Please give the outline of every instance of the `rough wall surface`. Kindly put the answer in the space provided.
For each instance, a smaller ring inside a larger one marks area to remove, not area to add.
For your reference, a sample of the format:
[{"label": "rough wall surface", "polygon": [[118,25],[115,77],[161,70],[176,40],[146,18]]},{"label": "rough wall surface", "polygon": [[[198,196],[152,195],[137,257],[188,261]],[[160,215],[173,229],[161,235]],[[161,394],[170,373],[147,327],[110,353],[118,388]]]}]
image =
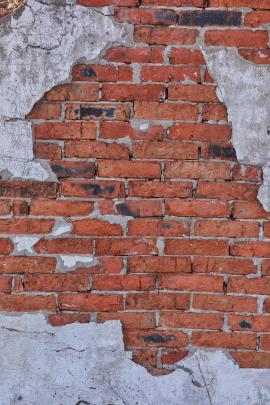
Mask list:
[{"label": "rough wall surface", "polygon": [[[115,330],[120,353],[122,339],[117,321],[101,325],[77,325],[61,328],[65,323],[121,320],[125,349],[132,353],[132,359],[157,376],[170,373],[187,354],[199,348],[222,349],[231,355],[242,368],[270,368],[270,231],[268,193],[269,117],[269,85],[267,81],[270,61],[268,26],[270,19],[270,4],[265,0],[208,1],[134,0],[85,0],[64,2],[29,0],[26,6],[1,21],[1,51],[6,62],[0,66],[1,85],[0,218],[0,310],[7,312],[45,312],[51,324],[60,326],[60,334],[76,333],[79,340],[86,330],[112,336]],[[199,351],[208,366],[211,390],[217,389],[212,377],[222,361],[227,373],[248,386],[260,376],[267,378],[268,372],[247,371],[242,373],[220,350],[212,355]],[[202,395],[197,378],[190,384],[191,402],[219,404],[222,393],[218,387],[215,402],[207,389]],[[261,388],[234,402],[241,404],[267,403],[269,394],[262,383]],[[177,387],[177,372],[165,377],[158,377],[155,387],[158,393],[163,383]],[[120,371],[126,373],[148,375],[129,360]],[[32,322],[45,326],[41,317],[22,317],[23,328],[31,327]],[[180,386],[172,389],[177,403],[187,392]],[[105,394],[101,401],[134,404],[122,399],[111,399]],[[180,364],[188,368],[196,357],[191,357]],[[102,363],[100,351],[93,348],[92,354]],[[146,397],[149,403],[159,403],[155,396]],[[89,396],[79,401],[98,401],[97,397]],[[14,318],[3,315],[3,322],[14,322]],[[184,370],[180,378],[191,378]],[[234,398],[233,384],[228,398]],[[257,199],[258,189],[264,208]],[[154,381],[148,374],[149,386]],[[262,165],[265,177],[262,186]],[[2,341],[11,339],[9,333]],[[78,384],[85,380],[78,376]]]}]

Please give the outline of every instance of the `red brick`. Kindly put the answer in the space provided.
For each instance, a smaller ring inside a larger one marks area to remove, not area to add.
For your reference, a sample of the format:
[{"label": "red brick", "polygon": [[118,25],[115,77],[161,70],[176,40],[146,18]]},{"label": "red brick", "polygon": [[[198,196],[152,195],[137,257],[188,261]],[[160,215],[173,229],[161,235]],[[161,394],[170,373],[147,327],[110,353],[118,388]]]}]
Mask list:
[{"label": "red brick", "polygon": [[166,365],[170,365],[178,362],[183,359],[188,355],[188,351],[177,349],[169,349],[165,350],[164,348],[161,353],[161,363]]},{"label": "red brick", "polygon": [[192,337],[192,344],[196,346],[209,347],[219,348],[234,349],[243,349],[256,350],[256,339],[257,339],[256,335],[247,334],[239,333],[233,333],[211,332],[193,332]]},{"label": "red brick", "polygon": [[[229,318],[229,325],[230,329],[234,331],[263,332],[269,332],[270,324],[270,316],[266,315],[253,315],[249,316],[243,315],[244,316],[238,315],[230,315]],[[249,311],[244,311],[247,312]]]},{"label": "red brick", "polygon": [[74,177],[83,178],[90,178],[94,177],[95,171],[95,164],[92,162],[84,162],[62,161],[53,161],[52,163],[51,161],[51,166],[52,170],[58,178],[70,178],[68,177],[76,178]]},{"label": "red brick", "polygon": [[262,274],[264,276],[269,276],[270,274],[270,260],[268,259],[269,260],[264,260],[261,266]]},{"label": "red brick", "polygon": [[35,157],[41,159],[52,160],[56,160],[61,159],[62,155],[62,150],[61,146],[56,144],[44,142],[35,142],[34,145],[34,149],[33,147]]},{"label": "red brick", "polygon": [[198,156],[198,147],[196,144],[188,143],[179,143],[171,142],[165,141],[167,142],[138,142],[134,143],[133,148],[133,156],[137,158],[148,159],[196,159]]},{"label": "red brick", "polygon": [[186,221],[165,220],[161,220],[149,219],[150,220],[142,219],[137,219],[128,222],[128,235],[137,236],[176,236],[189,235],[190,231],[190,224]]},{"label": "red brick", "polygon": [[162,140],[164,136],[165,131],[163,127],[159,125],[153,125],[149,127],[145,130],[137,130],[132,127],[130,123],[126,122],[104,122],[106,121],[100,123],[100,137],[108,139],[123,138],[128,137],[132,139],[145,140]]},{"label": "red brick", "polygon": [[258,222],[236,221],[207,221],[197,220],[195,224],[195,235],[202,236],[210,236],[223,237],[238,238],[245,237],[243,238],[252,237],[259,237],[259,229],[260,225]]},{"label": "red brick", "polygon": [[56,300],[54,295],[39,296],[39,295],[28,296],[22,295],[2,295],[0,298],[0,311],[18,312],[22,312],[45,311],[52,311],[56,310]]},{"label": "red brick", "polygon": [[28,114],[26,118],[30,120],[41,119],[47,120],[60,119],[61,115],[61,104],[59,103],[39,102],[33,107],[33,108],[31,112]]},{"label": "red brick", "polygon": [[96,251],[97,255],[105,256],[108,255],[113,255],[117,256],[126,255],[155,254],[159,253],[156,245],[156,239],[128,238],[114,238],[112,239],[101,239],[96,241]]},{"label": "red brick", "polygon": [[157,349],[135,349],[137,350],[133,350],[132,358],[133,362],[144,366],[145,367],[156,367],[157,363]]},{"label": "red brick", "polygon": [[227,120],[227,111],[226,107],[222,104],[218,103],[209,103],[211,104],[206,104],[203,106],[203,110],[202,117],[203,121],[220,120]]},{"label": "red brick", "polygon": [[129,66],[124,66],[100,65],[92,65],[80,64],[75,66],[74,65],[72,72],[72,76],[73,80],[80,81],[92,81],[109,82],[128,81],[132,81],[132,70]]},{"label": "red brick", "polygon": [[267,213],[259,202],[240,202],[236,201],[233,205],[233,218],[250,219],[270,219],[270,213]]},{"label": "red brick", "polygon": [[179,25],[190,26],[202,26],[200,27],[209,26],[237,26],[241,25],[241,19],[242,15],[241,12],[236,11],[220,10],[193,10],[191,11],[180,11],[179,16]]},{"label": "red brick", "polygon": [[27,291],[41,291],[45,292],[72,291],[76,292],[79,291],[86,291],[90,289],[90,286],[88,276],[85,274],[41,274],[43,275],[35,274],[28,274],[24,276],[23,282],[24,290]]},{"label": "red brick", "polygon": [[29,214],[29,205],[27,201],[23,200],[13,200],[12,206],[12,210],[13,216],[28,216]]},{"label": "red brick", "polygon": [[266,352],[258,352],[243,351],[239,352],[230,352],[230,354],[237,363],[239,364],[240,368],[254,368],[259,369],[264,368],[269,369],[270,367],[270,353]]},{"label": "red brick", "polygon": [[11,205],[9,200],[0,200],[0,215],[3,216],[1,215],[6,215],[10,214],[11,209]]},{"label": "red brick", "polygon": [[161,28],[157,27],[135,27],[134,34],[134,40],[137,42],[158,45],[193,45],[198,37],[198,31],[194,29],[176,28],[169,28],[165,27]]},{"label": "red brick", "polygon": [[116,143],[109,143],[97,141],[70,141],[66,142],[65,151],[65,156],[73,158],[74,157],[85,158],[108,159],[129,159],[129,151],[126,145],[120,145]]},{"label": "red brick", "polygon": [[116,203],[106,200],[108,201],[100,201],[99,206],[101,215],[119,215],[137,217],[163,217],[163,202],[159,200],[126,200],[122,203]]},{"label": "red brick", "polygon": [[262,49],[256,50],[258,49],[239,49],[239,54],[246,59],[256,64],[269,64],[270,62],[270,49]]},{"label": "red brick", "polygon": [[60,188],[61,195],[68,197],[72,197],[97,198],[109,198],[124,197],[124,190],[123,183],[111,181],[94,181],[90,182],[82,181],[62,181]]},{"label": "red brick", "polygon": [[39,216],[62,216],[66,217],[75,216],[82,216],[89,215],[93,211],[94,207],[93,203],[89,202],[76,201],[62,200],[55,200],[57,201],[51,200],[32,200],[31,205],[30,211],[30,215]]},{"label": "red brick", "polygon": [[98,175],[101,177],[124,178],[160,178],[161,174],[161,168],[159,163],[155,162],[133,161],[128,161],[106,160],[98,162]]},{"label": "red brick", "polygon": [[263,224],[264,236],[268,238],[270,237],[270,222],[267,222]]},{"label": "red brick", "polygon": [[127,331],[124,335],[125,346],[150,347],[184,347],[187,345],[188,339],[186,334],[182,332],[178,332],[174,331],[172,332],[155,329],[151,330],[133,330]]},{"label": "red brick", "polygon": [[89,239],[73,238],[58,238],[56,239],[42,239],[35,244],[34,248],[37,253],[46,254],[88,254],[93,252],[93,241]]},{"label": "red brick", "polygon": [[123,310],[123,296],[117,295],[107,295],[85,294],[61,294],[59,298],[59,307],[64,310],[101,311],[114,311]]},{"label": "red brick", "polygon": [[49,314],[48,319],[51,325],[56,327],[63,326],[67,324],[75,323],[89,323],[91,318],[91,314],[86,314],[66,313],[62,313],[60,314]]},{"label": "red brick", "polygon": [[269,0],[210,0],[209,5],[209,7],[243,7],[265,9],[270,9],[270,5],[268,1]]},{"label": "red brick", "polygon": [[89,267],[89,268],[85,267],[77,268],[76,271],[77,273],[98,274],[120,274],[123,269],[123,262],[121,257],[113,257],[107,256],[109,257],[99,257],[98,259],[98,263],[94,266]]},{"label": "red brick", "polygon": [[112,224],[107,221],[95,219],[84,219],[72,222],[73,228],[73,234],[87,236],[120,236],[124,233],[121,225],[116,224]]},{"label": "red brick", "polygon": [[247,181],[251,181],[260,182],[262,178],[262,171],[261,167],[248,165],[235,165],[234,167],[233,174],[233,178],[234,180]]},{"label": "red brick", "polygon": [[46,94],[46,97],[48,101],[99,101],[99,85],[92,83],[69,83],[63,84],[55,87]]},{"label": "red brick", "polygon": [[120,320],[124,329],[153,329],[156,325],[155,314],[150,312],[143,312],[138,313],[134,312],[105,312],[97,315],[97,322],[103,323],[109,320]]},{"label": "red brick", "polygon": [[122,47],[117,47],[111,48],[106,52],[105,59],[113,62],[130,63],[163,63],[163,57],[164,47],[149,47],[131,48],[120,46]]},{"label": "red brick", "polygon": [[205,329],[222,330],[223,324],[223,314],[211,314],[195,313],[175,311],[160,312],[160,320],[159,325],[163,327],[170,328],[177,328],[200,329]]},{"label": "red brick", "polygon": [[162,256],[160,257],[156,256],[148,257],[141,256],[137,257],[128,257],[128,271],[138,273],[171,273],[176,272],[191,273],[191,259],[188,257],[182,257]]},{"label": "red brick", "polygon": [[205,218],[216,217],[227,218],[229,214],[228,213],[228,204],[224,202],[220,202],[197,200],[188,200],[178,201],[173,199],[171,200],[167,200],[166,205],[166,214],[168,215],[188,217],[207,217]]},{"label": "red brick", "polygon": [[170,103],[145,102],[144,102],[135,102],[135,113],[134,118],[141,119],[166,120],[190,120],[192,121],[197,120],[198,114],[198,107],[194,105],[188,104],[182,104],[170,102]]},{"label": "red brick", "polygon": [[269,23],[270,19],[270,11],[254,11],[245,15],[244,21],[244,25],[252,27],[258,27],[264,24],[265,24]]},{"label": "red brick", "polygon": [[110,291],[130,291],[134,290],[139,291],[150,291],[155,289],[155,280],[154,275],[144,275],[130,274],[126,275],[92,275],[93,290]]},{"label": "red brick", "polygon": [[142,0],[142,4],[143,6],[147,5],[160,6],[167,6],[174,7],[172,6],[178,7],[182,6],[183,7],[203,7],[203,0]]},{"label": "red brick", "polygon": [[186,198],[192,196],[192,183],[184,182],[177,182],[161,181],[163,182],[155,181],[130,181],[128,184],[129,192],[129,196],[144,197],[155,197],[153,198],[162,197],[171,197]]},{"label": "red brick", "polygon": [[36,219],[2,219],[0,222],[0,233],[5,234],[37,234],[50,233],[52,230],[54,224],[54,220]]},{"label": "red brick", "polygon": [[206,45],[213,45],[217,46],[217,45],[242,47],[255,48],[267,48],[268,44],[268,40],[269,40],[267,31],[256,31],[256,32],[249,30],[233,30],[227,29],[225,30],[210,30],[205,33],[205,41]]},{"label": "red brick", "polygon": [[95,7],[114,6],[112,5],[126,7],[135,6],[137,5],[137,1],[135,0],[77,0],[77,3],[83,6],[90,7]]},{"label": "red brick", "polygon": [[56,198],[56,183],[50,182],[29,181],[15,180],[0,180],[0,197],[8,197],[31,198],[36,198],[41,196],[44,198]]},{"label": "red brick", "polygon": [[214,102],[218,100],[216,93],[216,88],[212,86],[202,85],[179,85],[175,85],[169,86],[168,91],[168,100],[174,100],[179,101],[179,100],[195,102]]},{"label": "red brick", "polygon": [[9,239],[4,238],[0,238],[0,254],[3,255],[7,255],[11,253],[12,253],[13,249],[13,244],[11,240]]},{"label": "red brick", "polygon": [[264,335],[261,335],[260,338],[260,348],[263,350],[268,350],[269,352],[270,348],[270,335],[268,334]]},{"label": "red brick", "polygon": [[52,273],[55,271],[56,263],[56,259],[49,257],[33,257],[17,256],[12,257],[0,257],[0,273]]},{"label": "red brick", "polygon": [[262,257],[268,258],[270,255],[270,242],[264,242],[256,241],[254,242],[244,242],[234,243],[234,244],[231,248],[231,255],[236,256],[260,257]]},{"label": "red brick", "polygon": [[153,9],[141,8],[143,9],[135,8],[124,8],[115,10],[115,17],[118,21],[123,22],[129,22],[130,24],[147,25],[172,25],[176,24],[177,20],[177,15],[175,11],[166,9]]},{"label": "red brick", "polygon": [[252,274],[256,273],[256,267],[252,260],[235,258],[230,257],[226,258],[210,257],[195,257],[193,263],[193,271],[199,273],[219,273],[240,275],[243,274]]},{"label": "red brick", "polygon": [[199,182],[197,189],[197,197],[222,199],[225,200],[237,200],[252,201],[256,201],[258,188],[257,185],[245,183],[231,183],[221,182],[217,183],[209,182]]},{"label": "red brick", "polygon": [[202,123],[186,123],[184,124],[180,123],[172,126],[169,130],[168,137],[175,140],[186,140],[203,141],[210,142],[217,138],[220,141],[228,141],[231,137],[231,128],[227,125],[221,125]]},{"label": "red brick", "polygon": [[192,306],[194,308],[192,309],[210,311],[233,312],[246,312],[257,313],[257,298],[253,297],[240,297],[224,295],[220,295],[214,294],[216,295],[204,294],[194,294]]},{"label": "red brick", "polygon": [[[176,178],[199,179],[222,179],[226,180],[231,178],[230,170],[230,163],[200,162],[167,162],[165,165],[165,177],[170,178]],[[180,143],[179,146],[184,144]]]},{"label": "red brick", "polygon": [[127,101],[142,100],[159,101],[165,99],[165,86],[156,84],[105,84],[102,88],[102,100],[115,101]]},{"label": "red brick", "polygon": [[270,286],[270,279],[266,278],[250,278],[239,277],[235,278],[230,278],[228,282],[228,292],[236,293],[259,294],[265,295],[269,294]]},{"label": "red brick", "polygon": [[223,292],[223,277],[217,276],[193,275],[171,274],[159,274],[159,288],[162,289],[178,290],[189,291],[200,291],[219,292]]},{"label": "red brick", "polygon": [[9,293],[11,292],[12,284],[12,277],[6,276],[0,276],[0,292],[3,293]]},{"label": "red brick", "polygon": [[183,81],[187,79],[191,80],[195,82],[200,82],[200,68],[196,66],[183,66],[179,67],[171,66],[143,66],[141,69],[141,80],[144,82],[179,82]]},{"label": "red brick", "polygon": [[190,304],[189,305],[190,299],[188,294],[164,293],[151,293],[143,294],[128,294],[126,298],[126,305],[127,309],[131,309],[132,310],[136,309],[141,310],[148,310],[171,309],[188,309]]},{"label": "red brick", "polygon": [[193,64],[204,65],[205,63],[204,58],[202,54],[199,50],[194,50],[186,48],[172,48],[171,52],[169,56],[169,62],[174,65],[177,64]]},{"label": "red brick", "polygon": [[96,139],[96,123],[92,122],[85,124],[80,123],[62,122],[50,122],[48,123],[43,123],[34,125],[34,137],[37,139],[56,139],[60,140],[79,139]]}]

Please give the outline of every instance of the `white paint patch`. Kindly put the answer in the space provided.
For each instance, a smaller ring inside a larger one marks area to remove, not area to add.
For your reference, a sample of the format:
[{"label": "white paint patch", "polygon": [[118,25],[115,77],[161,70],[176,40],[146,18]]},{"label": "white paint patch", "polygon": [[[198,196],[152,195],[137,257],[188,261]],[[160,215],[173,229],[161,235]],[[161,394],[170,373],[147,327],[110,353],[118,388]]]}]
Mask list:
[{"label": "white paint patch", "polygon": [[55,328],[46,323],[45,317],[40,314],[32,314],[13,316],[1,314],[0,319],[0,353],[1,367],[0,372],[1,384],[0,388],[1,404],[44,405],[80,405],[84,404],[93,405],[195,405],[222,405],[226,404],[237,405],[266,405],[270,402],[269,370],[261,370],[241,369],[221,351],[198,351],[188,358],[178,364],[177,370],[168,376],[153,377],[141,366],[132,362],[130,352],[125,353],[120,321],[109,321],[103,324],[72,324]]},{"label": "white paint patch", "polygon": [[56,85],[69,80],[72,65],[80,61],[89,62],[98,58],[105,49],[116,44],[130,44],[131,28],[124,24],[119,25],[110,17],[93,9],[76,5],[74,0],[28,0],[27,5],[1,21],[0,30],[0,55],[1,59],[0,70],[0,173],[6,177],[40,180],[55,180],[55,176],[44,161],[34,160],[31,122],[25,121],[25,116],[31,111],[33,106],[46,92]]},{"label": "white paint patch", "polygon": [[83,267],[87,268],[91,267],[96,264],[94,256],[90,255],[59,255],[57,262],[57,271],[62,272],[72,271],[79,267]]},{"label": "white paint patch", "polygon": [[40,237],[24,236],[15,236],[17,237],[13,237],[12,239],[14,246],[14,254],[34,254],[35,252],[33,247],[40,239]]},{"label": "white paint patch", "polygon": [[204,47],[203,51],[210,73],[217,83],[218,87],[217,94],[221,101],[226,103],[228,114],[228,119],[232,124],[233,136],[232,141],[236,151],[238,162],[262,165],[264,174],[263,183],[258,194],[258,198],[266,211],[270,211],[270,167],[269,163],[270,157],[270,110],[269,106],[270,94],[270,66],[262,66],[256,65],[240,56],[236,48]]},{"label": "white paint patch", "polygon": [[52,236],[57,236],[69,234],[72,230],[73,228],[72,224],[68,222],[63,219],[57,219],[55,223],[53,229],[51,233]]}]

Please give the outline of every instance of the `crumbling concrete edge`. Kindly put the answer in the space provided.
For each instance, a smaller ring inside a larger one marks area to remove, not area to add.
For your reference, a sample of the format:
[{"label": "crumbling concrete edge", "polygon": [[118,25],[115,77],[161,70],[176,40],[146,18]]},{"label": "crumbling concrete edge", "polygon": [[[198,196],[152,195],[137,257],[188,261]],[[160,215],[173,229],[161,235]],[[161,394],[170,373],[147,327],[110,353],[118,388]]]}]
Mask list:
[{"label": "crumbling concrete edge", "polygon": [[228,119],[232,124],[232,142],[235,149],[239,164],[253,164],[263,166],[263,182],[258,193],[258,199],[261,203],[266,211],[270,212],[270,137],[270,110],[269,106],[270,94],[270,65],[257,65],[239,55],[237,48],[230,47],[221,47],[203,46],[202,51],[204,55],[208,69],[217,84],[217,95],[220,101],[225,103],[228,111]]},{"label": "crumbling concrete edge", "polygon": [[115,45],[130,45],[132,41],[132,33],[133,27],[127,24],[117,24],[111,16],[109,8],[96,10],[92,8],[77,5],[74,0],[28,0],[27,4],[18,9],[15,13],[1,19],[0,28],[0,53],[2,62],[0,68],[0,173],[2,178],[13,178],[54,181],[56,178],[47,162],[34,158],[33,149],[32,124],[24,118],[30,113],[35,103],[40,100],[47,91],[59,84],[71,81],[71,71],[73,66],[79,62],[88,63],[98,62],[107,49]]}]

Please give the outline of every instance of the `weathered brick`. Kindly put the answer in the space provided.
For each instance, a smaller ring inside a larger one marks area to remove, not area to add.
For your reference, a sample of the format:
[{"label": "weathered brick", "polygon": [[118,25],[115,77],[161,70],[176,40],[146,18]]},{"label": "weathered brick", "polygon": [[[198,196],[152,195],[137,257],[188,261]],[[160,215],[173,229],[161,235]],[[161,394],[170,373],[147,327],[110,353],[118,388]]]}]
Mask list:
[{"label": "weathered brick", "polygon": [[112,181],[94,181],[90,182],[82,181],[62,181],[60,188],[61,193],[63,196],[70,197],[99,198],[109,198],[124,197],[124,190],[123,183]]},{"label": "weathered brick", "polygon": [[132,24],[145,25],[172,25],[176,24],[177,20],[177,15],[175,11],[166,9],[153,9],[141,8],[143,9],[135,8],[122,8],[116,10],[115,15],[116,19],[121,22],[128,22]]},{"label": "weathered brick", "polygon": [[46,254],[88,254],[93,253],[93,242],[91,239],[71,238],[58,238],[56,239],[42,239],[35,244],[34,248],[37,253]]},{"label": "weathered brick", "polygon": [[180,290],[185,291],[200,291],[219,292],[223,292],[223,277],[219,276],[192,275],[172,274],[159,274],[159,288],[162,289]]},{"label": "weathered brick", "polygon": [[219,273],[240,275],[243,274],[252,274],[256,273],[256,267],[252,260],[248,259],[228,257],[227,258],[209,257],[200,257],[198,256],[194,258],[193,265],[193,271],[197,273]]},{"label": "weathered brick", "polygon": [[96,253],[101,256],[108,255],[114,255],[118,256],[125,255],[129,255],[152,254],[157,254],[158,250],[156,246],[156,239],[126,238],[114,238],[112,239],[100,239],[96,241]]},{"label": "weathered brick", "polygon": [[182,104],[170,102],[170,103],[145,102],[144,102],[143,101],[139,102],[135,102],[135,118],[140,119],[166,120],[187,120],[193,121],[197,120],[198,114],[198,107],[194,105],[188,104]]},{"label": "weathered brick", "polygon": [[[133,150],[133,155],[135,158],[150,159],[196,159],[198,156],[198,146],[195,144],[186,142],[180,143],[171,142],[165,141],[167,142],[138,142],[134,143]],[[169,177],[175,177],[173,176],[166,176]]]},{"label": "weathered brick", "polygon": [[231,128],[227,125],[219,125],[203,123],[184,123],[184,124],[180,123],[172,126],[169,130],[168,137],[175,140],[188,140],[201,141],[206,142],[211,141],[217,137],[221,141],[228,141],[231,137]]},{"label": "weathered brick", "polygon": [[195,224],[195,235],[202,236],[206,236],[227,237],[236,238],[259,237],[259,229],[260,225],[258,222],[238,221],[213,221],[215,220],[207,221],[197,220]]},{"label": "weathered brick", "polygon": [[127,346],[146,347],[182,347],[186,346],[188,339],[186,334],[182,332],[178,332],[174,331],[171,332],[157,329],[151,330],[133,330],[127,331],[124,335],[124,341]]},{"label": "weathered brick", "polygon": [[173,311],[160,312],[160,320],[159,325],[163,327],[170,328],[177,328],[200,329],[204,329],[221,330],[223,326],[223,314],[210,314],[196,313],[192,313]]},{"label": "weathered brick", "polygon": [[198,31],[194,29],[176,28],[170,28],[164,27],[160,28],[154,27],[135,27],[134,34],[134,40],[137,42],[150,44],[157,45],[193,45],[198,37]]},{"label": "weathered brick", "polygon": [[159,309],[177,309],[181,310],[188,309],[190,304],[190,298],[188,294],[164,293],[153,293],[141,294],[143,293],[137,294],[133,293],[133,294],[129,293],[126,298],[126,305],[127,309],[131,309],[132,310],[137,309],[142,310],[146,309],[150,310]]},{"label": "weathered brick", "polygon": [[161,174],[161,169],[160,164],[155,162],[134,161],[106,160],[98,162],[98,173],[100,177],[123,178],[160,178]]},{"label": "weathered brick", "polygon": [[119,295],[114,295],[80,294],[61,294],[59,298],[59,307],[65,310],[100,311],[114,311],[123,310],[123,296]]},{"label": "weathered brick", "polygon": [[65,156],[71,158],[75,157],[84,158],[109,159],[129,159],[129,151],[126,145],[120,145],[116,143],[109,143],[98,141],[70,141],[66,142],[65,151]]},{"label": "weathered brick", "polygon": [[23,279],[24,291],[36,291],[51,292],[66,291],[64,292],[73,291],[75,292],[80,291],[86,291],[90,289],[89,279],[87,275],[83,274],[41,274],[43,275],[35,274],[26,274]]},{"label": "weathered brick", "polygon": [[107,221],[95,219],[84,219],[72,222],[73,228],[73,234],[81,235],[86,236],[120,236],[124,233],[121,225],[116,224],[112,224]]},{"label": "weathered brick", "polygon": [[[106,52],[105,59],[113,62],[130,63],[162,63],[163,59],[164,47],[152,47],[148,46],[137,48],[131,48],[120,46],[122,47],[117,47],[111,48]],[[108,81],[113,81],[112,79]]]},{"label": "weathered brick", "polygon": [[195,82],[200,82],[200,68],[196,66],[157,66],[152,66],[143,66],[141,69],[141,80],[144,82],[175,82],[184,81],[187,79],[191,80]]},{"label": "weathered brick", "polygon": [[[165,176],[168,178],[173,178],[196,179],[209,179],[226,180],[231,178],[230,169],[230,163],[200,162],[167,162],[165,165]],[[179,143],[180,147],[185,144]],[[183,158],[186,159],[186,157]]]},{"label": "weathered brick", "polygon": [[40,200],[32,200],[30,210],[30,214],[36,216],[66,216],[64,217],[73,216],[81,216],[88,215],[92,212],[94,208],[93,203],[89,202],[74,201],[62,200],[55,200],[57,201],[49,200],[44,200],[38,199]]},{"label": "weathered brick", "polygon": [[93,178],[95,173],[95,164],[92,162],[79,162],[67,161],[63,161],[59,160],[61,161],[55,161],[51,162],[51,166],[52,170],[58,178],[67,178],[72,177],[72,178],[76,177],[81,178]]},{"label": "weathered brick", "polygon": [[227,218],[229,215],[229,207],[227,203],[222,201],[218,202],[213,201],[193,200],[185,200],[179,201],[172,199],[166,201],[165,209],[168,215],[178,216],[198,217],[214,218],[216,217]]},{"label": "weathered brick", "polygon": [[247,47],[250,48],[267,48],[268,40],[268,35],[267,31],[256,31],[256,32],[249,30],[232,30],[229,29],[225,30],[210,30],[205,33],[205,41],[206,45],[225,46]]},{"label": "weathered brick", "polygon": [[44,296],[40,295],[34,295],[30,296],[22,295],[0,295],[0,311],[19,312],[23,312],[46,311],[56,311],[56,300],[54,295],[48,295]]},{"label": "weathered brick", "polygon": [[196,346],[210,347],[232,349],[239,349],[256,350],[256,335],[235,333],[211,332],[193,332],[192,337],[192,344]]},{"label": "weathered brick", "polygon": [[169,197],[186,198],[191,197],[192,193],[192,182],[175,182],[165,181],[161,182],[157,181],[130,181],[128,184],[129,196],[144,197],[155,197],[153,198],[162,197]]},{"label": "weathered brick", "polygon": [[17,256],[12,257],[0,257],[0,273],[52,273],[55,271],[56,263],[56,259],[49,257],[33,257]]},{"label": "weathered brick", "polygon": [[148,219],[150,220],[142,219],[137,219],[128,222],[128,235],[133,236],[176,236],[189,235],[190,231],[190,224],[186,221],[162,220]]},{"label": "weathered brick", "polygon": [[93,275],[92,280],[92,285],[94,290],[109,291],[130,291],[134,290],[139,291],[148,291],[155,290],[155,279],[153,275],[145,275],[130,274],[126,275]]},{"label": "weathered brick", "polygon": [[257,313],[257,298],[253,297],[242,297],[214,294],[216,295],[204,294],[195,294],[193,298],[193,302],[192,307],[196,309],[208,311],[234,312],[246,312]]},{"label": "weathered brick", "polygon": [[183,11],[179,13],[179,25],[194,26],[209,26],[213,25],[228,26],[239,26],[241,23],[241,16],[242,16],[241,12],[236,11],[220,10],[195,10],[193,11]]}]

